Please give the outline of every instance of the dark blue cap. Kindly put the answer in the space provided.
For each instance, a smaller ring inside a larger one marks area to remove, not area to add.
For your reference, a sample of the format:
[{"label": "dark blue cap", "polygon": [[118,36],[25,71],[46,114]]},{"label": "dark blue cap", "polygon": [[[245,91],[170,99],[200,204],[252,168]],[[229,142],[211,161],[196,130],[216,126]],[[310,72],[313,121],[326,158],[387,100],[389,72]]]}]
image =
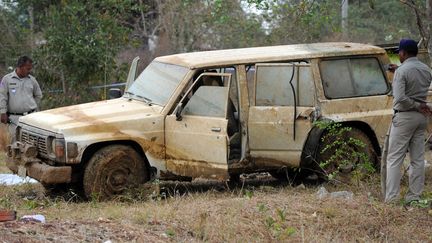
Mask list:
[{"label": "dark blue cap", "polygon": [[396,54],[397,53],[401,50],[405,50],[404,51],[417,53],[418,51],[418,49],[417,42],[411,39],[401,39],[400,44],[399,42],[399,46],[396,50]]}]

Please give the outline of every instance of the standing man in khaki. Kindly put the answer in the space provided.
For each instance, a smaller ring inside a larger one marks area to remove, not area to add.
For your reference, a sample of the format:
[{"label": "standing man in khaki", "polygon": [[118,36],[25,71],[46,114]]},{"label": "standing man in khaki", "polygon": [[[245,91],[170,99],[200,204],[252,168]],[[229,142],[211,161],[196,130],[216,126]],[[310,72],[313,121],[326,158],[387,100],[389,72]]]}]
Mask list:
[{"label": "standing man in khaki", "polygon": [[402,65],[398,67],[392,64],[389,68],[395,72],[393,82],[393,94],[394,98],[393,103],[394,115],[392,120],[388,151],[387,164],[386,192],[385,201],[388,203],[398,202],[400,191],[401,169],[407,151],[409,151],[411,160],[409,168],[409,188],[404,201],[408,203],[420,199],[424,186],[425,171],[424,166],[425,138],[425,134],[427,123],[427,117],[431,112],[426,104],[427,92],[432,80],[431,69],[426,65],[417,59],[418,48],[417,44],[414,40],[406,39],[401,39],[399,46],[399,58]]},{"label": "standing man in khaki", "polygon": [[26,56],[23,56],[18,59],[15,71],[4,76],[0,84],[0,107],[1,123],[8,124],[8,126],[11,142],[15,141],[15,130],[20,116],[29,114],[38,110],[38,105],[42,97],[42,93],[39,85],[35,78],[30,75],[32,68],[32,59]]}]

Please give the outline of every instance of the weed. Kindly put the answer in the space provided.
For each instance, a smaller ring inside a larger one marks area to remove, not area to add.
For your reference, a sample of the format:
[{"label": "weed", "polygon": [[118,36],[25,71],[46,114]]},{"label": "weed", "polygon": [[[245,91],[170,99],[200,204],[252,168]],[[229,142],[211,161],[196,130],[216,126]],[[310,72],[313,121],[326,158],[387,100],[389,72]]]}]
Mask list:
[{"label": "weed", "polygon": [[24,200],[24,202],[23,207],[28,210],[32,210],[37,208],[41,205],[35,200]]},{"label": "weed", "polygon": [[371,174],[375,172],[375,168],[368,154],[364,151],[368,149],[364,141],[353,133],[353,128],[348,126],[344,126],[340,123],[330,121],[318,121],[313,124],[326,132],[321,138],[321,142],[324,146],[321,147],[320,154],[321,161],[318,161],[320,167],[325,174],[326,178],[331,181],[336,181],[341,174],[342,173],[350,173],[353,180],[359,185],[359,182],[365,178],[369,178]]},{"label": "weed", "polygon": [[267,216],[264,221],[264,224],[268,230],[270,230],[273,236],[274,237],[279,240],[283,240],[295,234],[297,230],[293,227],[288,225],[287,223],[288,223],[285,209],[276,208],[276,213],[277,217]]},{"label": "weed", "polygon": [[91,194],[90,199],[90,203],[91,207],[96,208],[98,208],[100,199],[100,194],[95,192]]},{"label": "weed", "polygon": [[258,205],[258,210],[260,213],[264,213],[268,211],[268,209],[265,204],[261,203]]},{"label": "weed", "polygon": [[251,199],[253,197],[254,193],[252,190],[247,190],[247,188],[244,192],[244,196],[249,199]]},{"label": "weed", "polygon": [[175,231],[172,229],[167,229],[165,232],[168,237],[173,238],[175,235]]},{"label": "weed", "polygon": [[7,197],[4,197],[0,198],[0,208],[9,209],[13,209],[14,207],[14,201],[10,199],[12,198]]},{"label": "weed", "polygon": [[282,209],[277,208],[277,216],[278,214],[279,218],[281,221],[285,221],[286,219],[286,214],[285,209],[281,210]]}]

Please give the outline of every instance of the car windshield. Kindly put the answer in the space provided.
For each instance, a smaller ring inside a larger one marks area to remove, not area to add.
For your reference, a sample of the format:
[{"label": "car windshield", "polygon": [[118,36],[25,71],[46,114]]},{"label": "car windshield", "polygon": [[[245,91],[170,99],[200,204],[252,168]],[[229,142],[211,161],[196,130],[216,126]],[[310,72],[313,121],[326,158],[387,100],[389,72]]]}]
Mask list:
[{"label": "car windshield", "polygon": [[184,67],[175,65],[152,61],[138,77],[130,87],[125,93],[129,98],[133,98],[145,101],[145,102],[150,103],[159,104],[157,105],[165,106],[174,91],[180,82],[185,76],[189,69]]}]

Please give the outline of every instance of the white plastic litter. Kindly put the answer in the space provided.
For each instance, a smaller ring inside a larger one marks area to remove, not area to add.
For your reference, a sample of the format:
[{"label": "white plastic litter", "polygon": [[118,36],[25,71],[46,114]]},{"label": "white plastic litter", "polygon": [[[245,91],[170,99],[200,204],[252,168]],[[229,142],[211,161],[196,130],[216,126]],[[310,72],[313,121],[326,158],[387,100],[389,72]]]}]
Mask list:
[{"label": "white plastic litter", "polygon": [[321,186],[318,191],[317,194],[317,198],[319,199],[323,199],[328,197],[333,198],[344,198],[342,199],[352,200],[354,195],[352,192],[346,191],[340,191],[329,193],[326,189],[325,187]]},{"label": "white plastic litter", "polygon": [[328,192],[325,187],[321,186],[318,191],[317,194],[318,199],[322,199],[328,196],[329,193]]},{"label": "white plastic litter", "polygon": [[23,178],[17,175],[13,174],[0,174],[0,185],[18,185],[28,183],[37,183],[37,181],[29,177]]},{"label": "white plastic litter", "polygon": [[330,193],[330,197],[333,198],[341,198],[349,200],[352,200],[353,198],[353,193],[348,191],[336,191],[338,192],[334,192]]},{"label": "white plastic litter", "polygon": [[35,214],[37,215],[25,215],[21,217],[21,220],[24,221],[33,221],[38,222],[45,223],[46,221],[44,216],[39,214]]}]

